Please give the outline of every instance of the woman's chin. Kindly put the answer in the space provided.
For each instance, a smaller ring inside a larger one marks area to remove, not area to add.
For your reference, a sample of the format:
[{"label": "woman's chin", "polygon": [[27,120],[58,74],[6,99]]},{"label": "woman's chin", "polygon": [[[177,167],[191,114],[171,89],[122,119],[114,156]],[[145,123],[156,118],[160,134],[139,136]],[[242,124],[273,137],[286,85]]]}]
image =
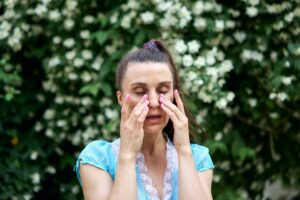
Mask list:
[{"label": "woman's chin", "polygon": [[158,124],[154,125],[144,125],[144,132],[145,134],[158,133],[162,131],[164,127],[161,125]]}]

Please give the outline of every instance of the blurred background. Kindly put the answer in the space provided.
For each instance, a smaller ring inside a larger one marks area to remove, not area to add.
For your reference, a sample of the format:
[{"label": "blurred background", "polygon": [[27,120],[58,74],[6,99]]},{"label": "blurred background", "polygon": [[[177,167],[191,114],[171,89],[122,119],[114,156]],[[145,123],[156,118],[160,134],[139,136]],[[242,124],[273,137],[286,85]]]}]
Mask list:
[{"label": "blurred background", "polygon": [[197,120],[207,132],[208,138],[204,145],[208,147],[215,166],[213,181],[213,195],[215,200],[272,199],[299,199],[300,173],[300,107],[299,103],[300,93],[300,0],[239,0],[235,1],[225,0],[151,0],[147,1],[129,0],[101,0],[1,0],[0,6],[0,199],[65,199],[84,199],[73,168],[79,153],[88,142],[97,139],[113,140],[119,136],[118,122],[120,109],[116,101],[114,77],[117,62],[127,51],[140,47],[149,39],[156,38],[163,40],[174,55],[187,98],[186,102]]}]

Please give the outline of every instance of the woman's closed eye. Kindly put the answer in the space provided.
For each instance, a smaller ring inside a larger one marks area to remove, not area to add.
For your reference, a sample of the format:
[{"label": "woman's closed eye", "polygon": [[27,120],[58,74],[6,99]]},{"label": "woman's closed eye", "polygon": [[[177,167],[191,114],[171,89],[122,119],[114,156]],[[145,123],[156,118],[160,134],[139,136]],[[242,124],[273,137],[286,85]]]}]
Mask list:
[{"label": "woman's closed eye", "polygon": [[[145,91],[140,91],[142,92],[139,91],[137,92],[135,92],[135,94],[139,95],[143,95],[147,92]],[[158,91],[159,94],[164,94],[168,93],[168,91]]]}]

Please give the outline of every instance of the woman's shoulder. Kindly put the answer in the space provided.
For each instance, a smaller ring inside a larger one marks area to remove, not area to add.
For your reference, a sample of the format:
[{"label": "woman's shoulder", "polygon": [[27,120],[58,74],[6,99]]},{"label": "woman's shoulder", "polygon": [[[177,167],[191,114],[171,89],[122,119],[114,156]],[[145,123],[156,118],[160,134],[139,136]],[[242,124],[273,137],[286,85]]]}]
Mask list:
[{"label": "woman's shoulder", "polygon": [[202,145],[196,144],[191,144],[192,155],[194,160],[195,165],[198,172],[203,171],[214,168],[214,166],[213,162],[209,153],[209,149],[206,147]]}]

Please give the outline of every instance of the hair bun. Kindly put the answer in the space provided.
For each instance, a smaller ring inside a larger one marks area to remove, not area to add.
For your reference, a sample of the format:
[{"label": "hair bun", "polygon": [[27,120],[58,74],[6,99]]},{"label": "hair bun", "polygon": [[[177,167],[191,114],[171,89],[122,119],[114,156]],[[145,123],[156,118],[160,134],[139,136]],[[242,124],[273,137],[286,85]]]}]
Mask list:
[{"label": "hair bun", "polygon": [[151,40],[145,43],[144,44],[144,48],[147,49],[154,49],[159,50],[159,49],[155,41],[153,40]]}]

